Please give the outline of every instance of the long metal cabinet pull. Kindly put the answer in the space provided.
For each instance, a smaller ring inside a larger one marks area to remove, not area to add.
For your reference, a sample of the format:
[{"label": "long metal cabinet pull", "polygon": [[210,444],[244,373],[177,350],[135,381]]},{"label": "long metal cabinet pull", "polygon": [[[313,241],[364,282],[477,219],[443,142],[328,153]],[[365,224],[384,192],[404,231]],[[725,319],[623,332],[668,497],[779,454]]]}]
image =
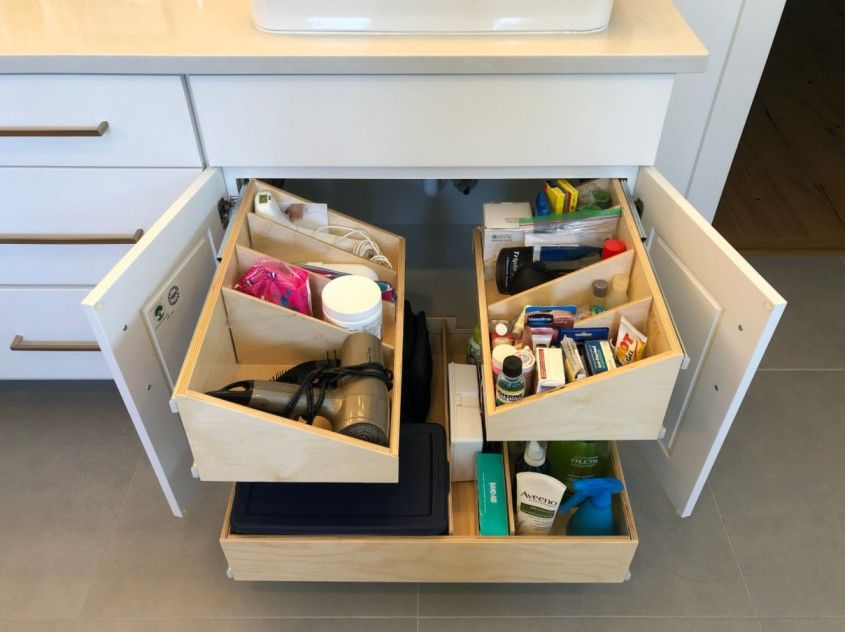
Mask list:
[{"label": "long metal cabinet pull", "polygon": [[102,121],[95,126],[89,127],[0,127],[0,136],[7,137],[101,137],[105,134],[109,127],[108,121]]},{"label": "long metal cabinet pull", "polygon": [[68,352],[91,351],[100,351],[100,347],[96,342],[78,341],[25,341],[22,335],[16,335],[10,345],[11,351],[53,351]]},{"label": "long metal cabinet pull", "polygon": [[144,229],[139,228],[132,235],[13,235],[0,235],[0,244],[37,245],[92,245],[115,244],[136,244],[144,234]]}]

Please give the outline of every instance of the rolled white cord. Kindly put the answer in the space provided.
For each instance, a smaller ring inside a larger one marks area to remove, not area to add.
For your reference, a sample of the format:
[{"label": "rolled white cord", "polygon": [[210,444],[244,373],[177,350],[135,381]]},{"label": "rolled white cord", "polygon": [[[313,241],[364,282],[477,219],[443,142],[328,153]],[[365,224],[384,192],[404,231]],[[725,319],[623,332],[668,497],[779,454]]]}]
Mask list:
[{"label": "rolled white cord", "polygon": [[[352,254],[382,265],[392,270],[392,265],[386,256],[382,254],[378,245],[366,232],[360,229],[341,226],[328,225],[317,228],[314,232],[316,234],[321,232],[334,230],[341,231],[348,231],[341,235],[333,235],[330,231],[329,234],[338,239],[334,244],[339,246],[340,242],[345,239],[353,239],[357,242],[352,249]],[[360,239],[354,239],[352,235],[358,235]]]}]

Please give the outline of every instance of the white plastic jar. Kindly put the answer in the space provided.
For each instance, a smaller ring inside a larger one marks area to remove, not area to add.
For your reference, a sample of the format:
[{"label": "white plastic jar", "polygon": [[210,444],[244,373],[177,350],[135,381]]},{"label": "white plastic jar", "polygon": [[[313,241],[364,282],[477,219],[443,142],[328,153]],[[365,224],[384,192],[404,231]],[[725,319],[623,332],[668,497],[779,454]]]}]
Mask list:
[{"label": "white plastic jar", "polygon": [[382,305],[381,290],[377,283],[366,277],[356,275],[340,276],[330,281],[324,288],[321,294],[323,315],[325,320],[351,332],[365,331],[372,334],[381,339],[382,333]]}]

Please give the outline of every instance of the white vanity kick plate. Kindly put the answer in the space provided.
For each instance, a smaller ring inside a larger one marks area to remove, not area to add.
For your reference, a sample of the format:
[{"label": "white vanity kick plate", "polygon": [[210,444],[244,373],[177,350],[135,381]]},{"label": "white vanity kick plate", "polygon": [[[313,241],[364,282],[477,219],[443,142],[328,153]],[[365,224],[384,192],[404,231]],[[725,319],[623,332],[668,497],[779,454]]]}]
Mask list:
[{"label": "white vanity kick plate", "polygon": [[436,33],[595,32],[607,29],[612,11],[614,0],[461,0],[403,0],[399,1],[367,0],[252,0],[252,16],[257,29],[274,32],[367,32]]}]

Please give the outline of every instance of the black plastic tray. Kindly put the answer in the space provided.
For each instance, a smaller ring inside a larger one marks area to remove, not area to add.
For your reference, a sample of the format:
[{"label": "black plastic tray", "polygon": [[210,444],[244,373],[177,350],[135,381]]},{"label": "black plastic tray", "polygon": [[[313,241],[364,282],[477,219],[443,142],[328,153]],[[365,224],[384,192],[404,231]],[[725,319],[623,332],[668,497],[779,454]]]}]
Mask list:
[{"label": "black plastic tray", "polygon": [[230,521],[232,533],[256,535],[439,535],[448,532],[449,467],[446,456],[445,433],[440,425],[432,423],[402,425],[400,432],[399,482],[395,484],[367,483],[237,483]]}]

